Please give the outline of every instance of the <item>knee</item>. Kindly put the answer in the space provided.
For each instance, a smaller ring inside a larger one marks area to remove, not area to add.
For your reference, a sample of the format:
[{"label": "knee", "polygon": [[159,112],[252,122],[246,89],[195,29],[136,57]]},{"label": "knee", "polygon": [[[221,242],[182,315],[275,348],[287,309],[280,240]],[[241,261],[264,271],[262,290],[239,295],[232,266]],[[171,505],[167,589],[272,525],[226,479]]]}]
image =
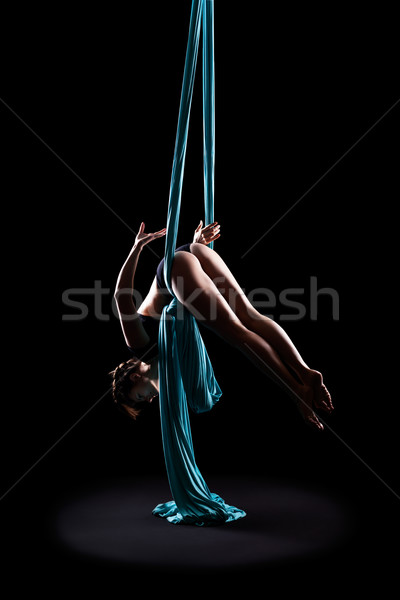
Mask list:
[{"label": "knee", "polygon": [[210,247],[206,245],[199,242],[192,242],[190,249],[191,253],[195,256],[199,258],[206,258],[210,256],[210,254],[214,252]]},{"label": "knee", "polygon": [[191,252],[194,253],[193,250],[196,251],[201,251],[201,249],[205,247],[205,245],[199,242],[192,242],[190,248]]},{"label": "knee", "polygon": [[196,267],[200,266],[198,259],[190,253],[186,252],[177,252],[173,259],[171,270],[171,276],[172,280],[184,277],[186,278],[196,272],[195,271]]}]

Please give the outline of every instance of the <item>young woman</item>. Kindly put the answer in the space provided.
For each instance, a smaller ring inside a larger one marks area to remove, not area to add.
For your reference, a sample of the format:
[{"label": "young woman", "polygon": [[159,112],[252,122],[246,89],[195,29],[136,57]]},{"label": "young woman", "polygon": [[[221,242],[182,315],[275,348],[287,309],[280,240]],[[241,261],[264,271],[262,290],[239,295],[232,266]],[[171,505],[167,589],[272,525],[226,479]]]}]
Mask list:
[{"label": "young woman", "polygon": [[[321,409],[329,413],[333,410],[331,398],[320,373],[308,367],[288,336],[278,324],[258,312],[250,303],[233,275],[217,252],[207,246],[220,237],[220,226],[216,222],[204,227],[201,220],[192,242],[176,249],[171,272],[171,283],[173,291],[180,303],[193,314],[195,318],[244,355],[259,369],[283,388],[295,402],[306,423],[322,431],[323,426],[313,409]],[[160,262],[149,293],[137,309],[133,301],[134,279],[139,257],[144,246],[152,241],[165,235],[166,228],[154,233],[145,233],[145,224],[141,223],[135,242],[119,274],[114,295],[125,340],[134,356],[121,364],[111,373],[113,377],[113,397],[118,406],[135,419],[144,404],[153,400],[159,393],[157,338],[159,323],[163,308],[172,298],[165,283],[163,273],[164,259]]]}]

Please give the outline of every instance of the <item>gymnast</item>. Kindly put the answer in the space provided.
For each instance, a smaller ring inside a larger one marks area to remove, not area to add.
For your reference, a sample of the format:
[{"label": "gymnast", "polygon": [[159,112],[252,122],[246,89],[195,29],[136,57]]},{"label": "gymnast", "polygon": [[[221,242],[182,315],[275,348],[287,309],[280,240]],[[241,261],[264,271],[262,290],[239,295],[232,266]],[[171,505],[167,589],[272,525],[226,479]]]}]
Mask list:
[{"label": "gymnast", "polygon": [[[323,425],[314,411],[322,410],[329,414],[334,410],[331,397],[323,381],[321,373],[308,367],[287,334],[276,322],[261,314],[253,307],[224,261],[208,244],[220,238],[220,225],[216,222],[206,226],[201,221],[194,233],[193,242],[176,248],[171,271],[172,289],[177,299],[198,321],[240,352],[256,367],[283,389],[294,402],[306,424],[318,430],[323,430]],[[145,231],[145,225],[142,221],[134,244],[120,271],[117,281],[114,296],[125,340],[133,356],[112,371],[112,388],[114,401],[120,409],[134,419],[138,417],[141,408],[158,396],[159,390],[158,355],[157,341],[160,318],[164,307],[169,304],[172,298],[165,283],[163,271],[164,259],[160,262],[149,292],[137,309],[133,299],[134,279],[140,255],[144,246],[166,234],[166,228],[151,234]]]}]

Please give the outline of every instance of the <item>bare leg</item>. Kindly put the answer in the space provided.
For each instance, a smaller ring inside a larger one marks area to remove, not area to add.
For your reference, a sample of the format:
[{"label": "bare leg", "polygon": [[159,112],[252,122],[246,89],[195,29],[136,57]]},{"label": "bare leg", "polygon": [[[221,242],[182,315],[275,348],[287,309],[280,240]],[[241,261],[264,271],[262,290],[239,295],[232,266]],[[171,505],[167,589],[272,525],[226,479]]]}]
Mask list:
[{"label": "bare leg", "polygon": [[208,247],[202,244],[191,244],[191,251],[199,260],[203,269],[213,281],[234,312],[245,326],[247,328],[257,334],[270,344],[285,365],[294,372],[303,385],[312,389],[316,407],[320,408],[328,412],[332,411],[333,407],[330,395],[323,382],[321,373],[309,368],[285,331],[277,323],[262,315],[252,306],[228,267],[219,255]]},{"label": "bare leg", "polygon": [[312,410],[312,389],[295,378],[274,348],[262,337],[255,332],[248,329],[237,316],[211,279],[203,269],[201,264],[194,254],[179,252],[175,255],[171,275],[171,281],[174,293],[180,302],[209,328],[226,341],[242,352],[256,367],[282,387],[285,391],[296,403],[306,422],[320,429],[324,428]]},{"label": "bare leg", "polygon": [[247,322],[248,327],[262,337],[269,340],[271,344],[277,351],[285,363],[296,373],[303,385],[311,388],[313,392],[316,407],[321,409],[329,413],[333,410],[333,406],[329,392],[323,382],[322,374],[315,370],[309,368],[304,361],[292,342],[289,337],[279,324],[257,312]]}]

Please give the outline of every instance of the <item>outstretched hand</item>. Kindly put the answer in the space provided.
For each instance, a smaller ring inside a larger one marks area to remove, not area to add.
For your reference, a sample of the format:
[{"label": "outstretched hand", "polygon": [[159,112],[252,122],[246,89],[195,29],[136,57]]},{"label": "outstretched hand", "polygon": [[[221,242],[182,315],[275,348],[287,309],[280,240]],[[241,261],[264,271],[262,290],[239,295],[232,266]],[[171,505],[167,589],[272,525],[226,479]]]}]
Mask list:
[{"label": "outstretched hand", "polygon": [[145,233],[145,225],[143,221],[140,226],[139,231],[136,236],[135,245],[141,248],[147,244],[155,239],[162,237],[166,234],[166,228],[165,228],[154,233]]},{"label": "outstretched hand", "polygon": [[203,224],[202,219],[195,231],[194,235],[193,242],[201,243],[205,245],[209,244],[220,237],[220,225],[216,222],[213,223],[203,228]]}]

